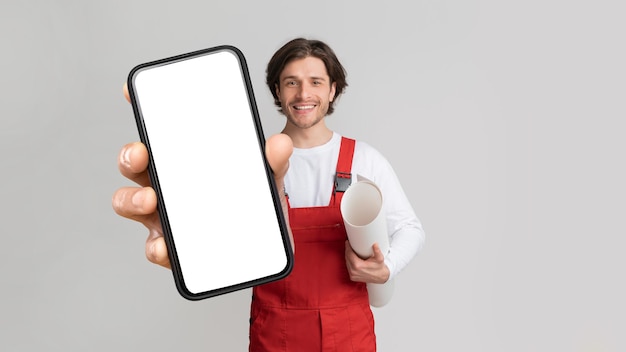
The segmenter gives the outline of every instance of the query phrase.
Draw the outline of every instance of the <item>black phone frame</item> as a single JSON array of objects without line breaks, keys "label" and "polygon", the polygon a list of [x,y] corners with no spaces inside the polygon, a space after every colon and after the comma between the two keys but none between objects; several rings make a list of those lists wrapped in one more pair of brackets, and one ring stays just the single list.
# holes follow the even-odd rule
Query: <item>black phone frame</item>
[{"label": "black phone frame", "polygon": [[[242,51],[233,45],[220,45],[212,47],[144,63],[137,65],[130,71],[127,81],[128,92],[141,142],[146,146],[149,155],[148,172],[151,182],[157,196],[157,207],[174,279],[177,290],[181,296],[190,301],[196,301],[224,294],[283,279],[291,273],[294,263],[294,253],[289,236],[288,228],[274,177],[265,154],[265,139],[255,98],[246,59]],[[140,106],[134,84],[134,79],[138,73],[144,70],[219,52],[230,51],[236,55],[245,85],[252,118],[253,118],[258,142],[272,196],[287,261],[285,268],[276,274],[232,285],[194,294],[188,290],[185,284],[165,206],[151,149]]]}]

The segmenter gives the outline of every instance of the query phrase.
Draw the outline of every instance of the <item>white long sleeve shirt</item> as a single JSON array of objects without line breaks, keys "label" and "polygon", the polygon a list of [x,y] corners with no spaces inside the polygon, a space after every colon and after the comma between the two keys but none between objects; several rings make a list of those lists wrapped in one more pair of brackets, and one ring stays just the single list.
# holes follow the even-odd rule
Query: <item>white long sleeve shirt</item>
[{"label": "white long sleeve shirt", "polygon": [[[373,147],[363,142],[356,141],[352,167],[352,183],[356,182],[356,175],[360,175],[374,182],[380,189],[383,195],[383,208],[386,213],[390,248],[385,258],[385,263],[390,271],[390,279],[394,278],[415,256],[421,248],[425,240],[425,236],[422,226],[406,196],[395,173],[387,160]],[[302,207],[327,206],[331,197],[342,136],[335,132],[330,141],[323,145],[306,149],[295,148],[291,157],[288,171],[285,177],[285,190],[289,196],[290,205],[295,208]]]}]

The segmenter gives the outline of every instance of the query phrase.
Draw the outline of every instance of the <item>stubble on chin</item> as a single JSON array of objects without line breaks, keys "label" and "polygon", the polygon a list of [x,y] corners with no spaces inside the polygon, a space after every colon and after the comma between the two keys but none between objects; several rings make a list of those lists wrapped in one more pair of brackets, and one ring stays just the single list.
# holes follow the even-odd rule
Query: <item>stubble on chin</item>
[{"label": "stubble on chin", "polygon": [[317,125],[323,118],[323,116],[317,116],[314,120],[307,123],[299,120],[291,116],[287,116],[289,123],[299,128],[300,129],[308,129],[313,127]]}]

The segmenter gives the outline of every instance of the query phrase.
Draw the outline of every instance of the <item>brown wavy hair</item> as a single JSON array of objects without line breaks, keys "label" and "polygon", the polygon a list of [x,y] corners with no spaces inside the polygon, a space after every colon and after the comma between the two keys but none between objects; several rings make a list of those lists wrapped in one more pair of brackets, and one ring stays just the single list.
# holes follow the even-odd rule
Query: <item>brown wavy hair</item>
[{"label": "brown wavy hair", "polygon": [[335,83],[335,94],[332,102],[329,102],[327,115],[331,115],[334,110],[333,104],[344,91],[348,85],[346,79],[347,74],[344,68],[339,61],[334,52],[326,43],[318,40],[311,40],[303,38],[297,38],[288,42],[279,49],[272,57],[267,65],[266,74],[266,83],[274,98],[274,102],[282,114],[281,104],[275,89],[279,84],[280,75],[287,64],[296,59],[303,59],[307,57],[315,57],[323,61],[330,79],[330,84]]}]

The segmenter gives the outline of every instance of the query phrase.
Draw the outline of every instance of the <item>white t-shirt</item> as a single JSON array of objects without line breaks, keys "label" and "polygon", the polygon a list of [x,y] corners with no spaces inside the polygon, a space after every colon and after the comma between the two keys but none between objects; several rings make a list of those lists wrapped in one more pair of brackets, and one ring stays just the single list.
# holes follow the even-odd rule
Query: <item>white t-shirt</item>
[{"label": "white t-shirt", "polygon": [[[390,249],[385,258],[385,262],[390,271],[390,279],[396,276],[413,258],[421,248],[426,238],[422,226],[406,196],[393,169],[386,159],[375,149],[366,143],[357,141],[355,147],[352,166],[352,183],[356,182],[356,175],[360,175],[374,182],[381,190],[384,200],[383,206],[387,215],[387,223],[390,242]],[[333,188],[334,180],[342,136],[335,132],[330,141],[323,145],[307,149],[295,148],[291,157],[288,171],[285,177],[285,190],[289,197],[290,206],[295,208],[304,207],[325,206],[329,204]]]}]

